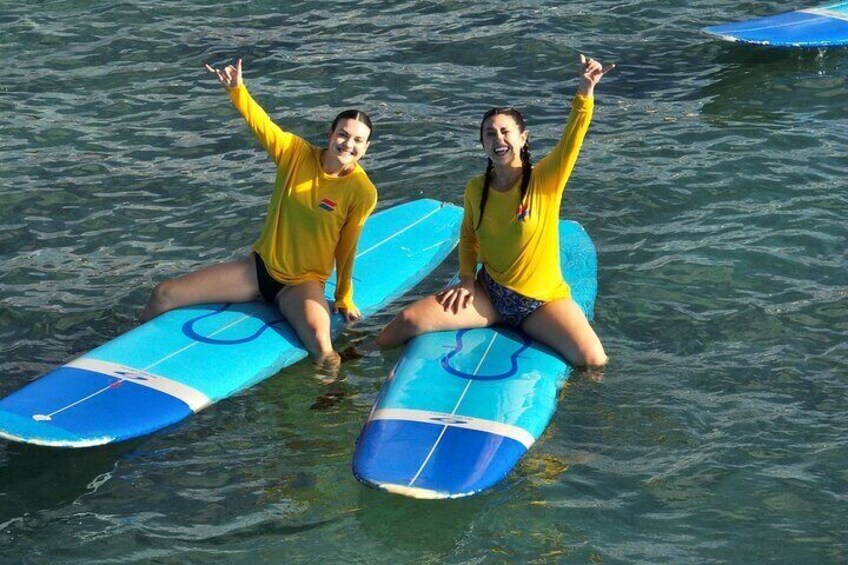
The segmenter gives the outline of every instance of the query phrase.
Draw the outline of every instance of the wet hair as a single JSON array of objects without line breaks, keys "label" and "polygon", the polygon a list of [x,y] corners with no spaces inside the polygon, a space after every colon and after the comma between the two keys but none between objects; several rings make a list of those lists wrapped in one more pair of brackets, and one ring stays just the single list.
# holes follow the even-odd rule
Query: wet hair
[{"label": "wet hair", "polygon": [[[526,124],[523,114],[517,109],[510,107],[495,107],[486,112],[481,120],[479,136],[481,144],[483,143],[483,129],[486,121],[496,115],[506,115],[511,117],[516,123],[520,132],[526,131]],[[522,166],[521,197],[519,201],[523,203],[529,184],[532,167],[529,145],[529,141],[524,144],[520,151],[520,155]],[[488,197],[489,186],[491,182],[493,167],[493,162],[488,158],[481,198],[479,215],[475,230],[479,229]]]},{"label": "wet hair", "polygon": [[339,113],[334,119],[330,127],[331,132],[335,130],[339,122],[343,120],[355,120],[360,122],[367,126],[370,129],[368,137],[369,141],[373,132],[373,128],[371,120],[367,114],[361,111],[354,109],[349,109]]}]

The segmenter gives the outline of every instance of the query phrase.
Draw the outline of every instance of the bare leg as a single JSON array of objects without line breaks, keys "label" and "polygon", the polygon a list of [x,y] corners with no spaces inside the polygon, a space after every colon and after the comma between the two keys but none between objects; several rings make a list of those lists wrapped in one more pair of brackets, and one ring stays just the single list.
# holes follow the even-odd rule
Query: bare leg
[{"label": "bare leg", "polygon": [[162,282],[155,287],[147,304],[140,315],[141,320],[145,322],[169,310],[188,305],[221,302],[245,302],[260,299],[253,254],[246,258],[203,268],[183,276]]},{"label": "bare leg", "polygon": [[306,348],[310,353],[316,366],[331,373],[337,370],[341,360],[338,355],[333,349],[330,330],[330,309],[324,294],[324,286],[317,282],[309,281],[298,285],[285,287],[278,295],[276,301],[281,312],[291,325]]},{"label": "bare leg", "polygon": [[567,298],[546,303],[529,316],[522,324],[522,329],[529,335],[554,349],[573,365],[583,367],[601,367],[607,363],[608,358],[598,337],[580,308],[571,298]]},{"label": "bare leg", "polygon": [[475,286],[474,300],[465,309],[461,308],[455,313],[451,310],[446,311],[433,295],[419,300],[402,311],[387,325],[376,339],[377,345],[386,350],[401,345],[413,337],[427,332],[471,328],[487,327],[499,321],[499,317],[483,287],[477,282]]}]

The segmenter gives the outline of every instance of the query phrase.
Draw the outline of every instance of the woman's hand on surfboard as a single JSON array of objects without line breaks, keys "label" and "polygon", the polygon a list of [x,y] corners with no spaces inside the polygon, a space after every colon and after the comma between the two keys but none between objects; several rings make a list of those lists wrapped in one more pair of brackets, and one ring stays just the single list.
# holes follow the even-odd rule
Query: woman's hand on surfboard
[{"label": "woman's hand on surfboard", "polygon": [[594,88],[605,74],[615,68],[615,64],[604,66],[599,62],[591,58],[587,59],[584,54],[579,54],[579,61],[578,72],[579,80],[578,93],[586,97],[593,97]]},{"label": "woman's hand on surfboard", "polygon": [[341,314],[345,319],[346,323],[351,323],[358,320],[362,318],[361,314],[357,307],[351,304],[349,307],[342,306],[340,303],[336,302],[333,307],[333,311]]},{"label": "woman's hand on surfboard", "polygon": [[242,59],[238,59],[236,65],[227,65],[222,68],[215,68],[208,64],[204,65],[208,72],[216,75],[220,83],[227,88],[235,88],[242,84]]},{"label": "woman's hand on surfboard", "polygon": [[445,311],[452,310],[455,314],[461,309],[467,308],[474,301],[475,281],[474,277],[467,277],[463,277],[459,283],[451,286],[438,293],[436,296],[437,301],[442,305]]}]

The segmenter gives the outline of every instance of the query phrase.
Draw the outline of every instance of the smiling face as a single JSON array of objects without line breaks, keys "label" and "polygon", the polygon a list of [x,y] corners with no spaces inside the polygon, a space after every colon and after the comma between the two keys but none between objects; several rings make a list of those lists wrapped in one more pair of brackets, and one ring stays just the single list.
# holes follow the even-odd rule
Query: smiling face
[{"label": "smiling face", "polygon": [[325,154],[325,168],[328,173],[344,171],[349,171],[365,154],[370,144],[369,138],[372,130],[364,123],[355,119],[340,119],[328,133],[328,148]]},{"label": "smiling face", "polygon": [[504,113],[496,113],[485,119],[481,127],[481,141],[488,158],[497,166],[510,166],[521,167],[520,150],[527,143],[528,136],[527,131],[523,129],[523,124],[519,124],[512,115]]}]

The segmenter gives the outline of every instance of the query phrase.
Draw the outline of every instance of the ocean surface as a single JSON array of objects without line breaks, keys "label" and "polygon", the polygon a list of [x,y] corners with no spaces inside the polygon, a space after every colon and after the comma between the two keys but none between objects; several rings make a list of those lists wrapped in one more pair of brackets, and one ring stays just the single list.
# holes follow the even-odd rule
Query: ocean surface
[{"label": "ocean surface", "polygon": [[260,233],[275,170],[204,65],[243,58],[245,82],[276,122],[318,144],[335,113],[350,106],[365,109],[375,121],[375,138],[363,164],[380,191],[380,208],[426,196],[460,204],[465,181],[486,167],[476,134],[482,112],[494,105],[517,105],[527,117],[536,160],[556,144],[575,88],[579,52],[618,66],[597,87],[595,117],[564,199],[562,216],[583,223],[599,249],[599,288],[595,324],[612,360],[601,383],[577,376],[568,385],[548,430],[515,471],[494,490],[465,500],[416,501],[371,490],[354,480],[349,466],[356,437],[399,351],[379,353],[370,340],[405,303],[439,289],[458,267],[455,254],[400,302],[346,332],[336,344],[361,354],[341,367],[342,400],[319,411],[311,407],[328,389],[305,361],[159,434],[108,447],[60,451],[0,441],[0,563],[555,563],[578,564],[847,563],[848,554],[848,50],[743,49],[699,34],[703,26],[817,5],[813,2],[623,1],[212,1],[0,1],[0,397],[11,393],[48,370],[132,328],[154,283],[205,265],[242,256]]}]

